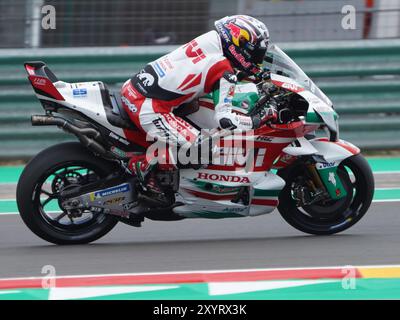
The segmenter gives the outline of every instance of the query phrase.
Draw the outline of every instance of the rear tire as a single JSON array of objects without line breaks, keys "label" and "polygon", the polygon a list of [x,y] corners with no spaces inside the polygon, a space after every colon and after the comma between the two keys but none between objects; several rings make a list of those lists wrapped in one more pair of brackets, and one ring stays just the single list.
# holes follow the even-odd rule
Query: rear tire
[{"label": "rear tire", "polygon": [[[85,244],[99,239],[112,230],[118,221],[114,216],[103,214],[97,215],[93,214],[93,218],[87,222],[75,226],[71,219],[72,226],[63,228],[54,224],[43,215],[44,210],[44,206],[41,202],[40,193],[37,197],[38,187],[41,193],[45,181],[56,169],[60,170],[69,166],[80,166],[91,169],[99,179],[104,177],[116,170],[115,164],[95,156],[87,149],[77,142],[69,142],[60,144],[47,148],[34,157],[26,166],[23,171],[18,182],[17,189],[17,203],[21,218],[30,230],[39,237],[49,242],[60,245],[73,244]],[[57,201],[56,196],[52,200]]]},{"label": "rear tire", "polygon": [[[343,183],[348,192],[348,198],[332,201],[331,206],[325,204],[305,206],[300,208],[296,207],[296,202],[292,195],[292,184],[297,177],[304,174],[304,169],[301,164],[296,165],[280,171],[278,173],[286,182],[286,187],[280,192],[278,210],[286,222],[298,230],[309,234],[320,235],[329,235],[341,232],[348,229],[358,222],[365,214],[369,208],[374,194],[374,178],[370,167],[368,163],[362,155],[358,154],[344,160],[339,166],[338,173],[341,177]],[[353,172],[355,182],[351,181],[350,177],[345,169],[346,168]]]}]

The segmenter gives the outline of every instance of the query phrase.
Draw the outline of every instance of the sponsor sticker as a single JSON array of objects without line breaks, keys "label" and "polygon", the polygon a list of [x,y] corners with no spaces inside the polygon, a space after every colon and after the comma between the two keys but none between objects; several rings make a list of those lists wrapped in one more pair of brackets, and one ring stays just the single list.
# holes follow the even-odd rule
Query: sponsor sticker
[{"label": "sponsor sticker", "polygon": [[134,113],[138,111],[138,110],[135,104],[131,103],[125,96],[121,96],[121,99],[126,106],[127,106],[130,111]]},{"label": "sponsor sticker", "polygon": [[245,57],[241,54],[237,52],[234,45],[233,44],[229,46],[228,49],[230,52],[239,63],[245,68],[249,68],[251,65],[251,63],[246,61]]},{"label": "sponsor sticker", "polygon": [[317,169],[321,169],[334,167],[336,165],[335,162],[322,162],[317,164]]},{"label": "sponsor sticker", "polygon": [[272,137],[264,136],[258,136],[256,139],[256,141],[268,142],[272,142],[273,140],[273,138]]},{"label": "sponsor sticker", "polygon": [[235,86],[233,85],[231,85],[228,90],[227,96],[229,97],[233,97],[235,92]]},{"label": "sponsor sticker", "polygon": [[336,181],[335,174],[334,172],[329,172],[329,174],[328,181],[331,182],[336,188],[337,183]]},{"label": "sponsor sticker", "polygon": [[250,181],[248,177],[239,176],[235,176],[219,174],[211,174],[203,172],[199,172],[197,178],[198,179],[204,180],[219,181],[225,182],[242,183],[250,183]]},{"label": "sponsor sticker", "polygon": [[46,80],[45,78],[35,77],[34,80],[34,84],[40,86],[45,86],[46,84]]},{"label": "sponsor sticker", "polygon": [[113,205],[117,204],[121,202],[126,198],[124,197],[115,197],[117,198],[113,198],[105,201],[104,204],[105,205]]},{"label": "sponsor sticker", "polygon": [[161,58],[160,64],[164,71],[166,71],[174,69],[174,67],[168,57],[168,55]]},{"label": "sponsor sticker", "polygon": [[155,80],[153,76],[149,73],[143,72],[137,74],[138,79],[140,80],[143,85],[143,86],[148,87],[153,85]]},{"label": "sponsor sticker", "polygon": [[155,61],[154,68],[156,72],[161,78],[165,76],[165,73],[163,69],[158,62],[156,62]]},{"label": "sponsor sticker", "polygon": [[130,191],[130,186],[129,184],[126,184],[122,185],[106,189],[105,189],[101,191],[95,192],[95,198],[99,198],[112,195],[119,193],[124,193]]},{"label": "sponsor sticker", "polygon": [[77,89],[73,89],[73,96],[76,97],[82,97],[87,96],[87,89],[85,88],[81,88]]}]

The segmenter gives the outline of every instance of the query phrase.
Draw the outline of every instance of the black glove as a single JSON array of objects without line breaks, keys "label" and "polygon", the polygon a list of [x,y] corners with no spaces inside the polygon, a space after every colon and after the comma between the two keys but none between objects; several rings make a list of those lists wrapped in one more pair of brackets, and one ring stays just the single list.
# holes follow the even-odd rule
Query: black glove
[{"label": "black glove", "polygon": [[271,104],[267,107],[269,108],[264,108],[260,110],[257,114],[253,116],[252,121],[253,119],[253,129],[256,129],[267,123],[275,123],[278,119],[278,112],[275,105]]},{"label": "black glove", "polygon": [[255,83],[261,82],[259,81],[270,79],[270,72],[268,69],[264,68],[263,69],[263,70],[259,72],[260,73],[254,75],[250,75],[242,71],[238,71],[236,74],[238,82],[243,81],[247,81]]}]

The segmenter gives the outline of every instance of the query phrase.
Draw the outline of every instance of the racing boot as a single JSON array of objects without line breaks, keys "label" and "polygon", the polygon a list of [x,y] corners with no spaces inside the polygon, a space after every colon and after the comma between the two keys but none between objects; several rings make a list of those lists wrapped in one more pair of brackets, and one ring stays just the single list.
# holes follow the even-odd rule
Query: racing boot
[{"label": "racing boot", "polygon": [[132,156],[130,160],[129,159],[128,167],[132,174],[133,174],[138,178],[139,182],[144,189],[147,190],[147,181],[150,173],[155,166],[155,164],[149,163],[146,158],[146,154],[138,154],[140,155],[136,155]]},{"label": "racing boot", "polygon": [[129,161],[128,167],[132,174],[134,174],[138,179],[140,184],[145,191],[151,191],[157,193],[162,192],[157,182],[156,176],[156,169],[163,171],[167,171],[174,170],[175,167],[171,164],[160,164],[155,157],[149,162],[145,154],[133,155]]}]

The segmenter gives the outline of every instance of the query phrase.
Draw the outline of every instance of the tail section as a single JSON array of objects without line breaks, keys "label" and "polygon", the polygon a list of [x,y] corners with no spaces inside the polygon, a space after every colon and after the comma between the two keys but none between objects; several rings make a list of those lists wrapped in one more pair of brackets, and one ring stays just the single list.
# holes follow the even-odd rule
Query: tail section
[{"label": "tail section", "polygon": [[24,64],[26,70],[28,74],[28,78],[38,98],[42,103],[47,102],[52,102],[63,101],[65,100],[61,93],[57,89],[54,85],[54,83],[59,81],[55,75],[49,69],[44,62],[38,61],[31,61]]}]

